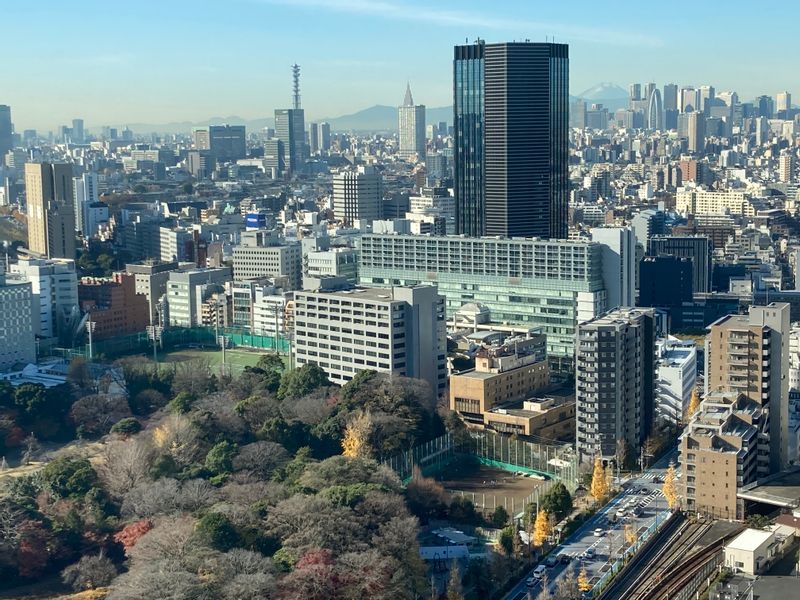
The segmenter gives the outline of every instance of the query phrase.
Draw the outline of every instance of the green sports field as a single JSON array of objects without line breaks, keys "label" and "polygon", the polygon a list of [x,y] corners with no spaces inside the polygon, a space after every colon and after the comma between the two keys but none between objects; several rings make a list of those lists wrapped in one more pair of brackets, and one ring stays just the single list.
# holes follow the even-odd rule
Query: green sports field
[{"label": "green sports field", "polygon": [[[199,359],[209,360],[213,372],[218,372],[222,361],[222,351],[218,348],[182,348],[172,351],[159,353],[158,357],[159,363],[169,363],[184,362]],[[225,350],[225,357],[226,371],[233,375],[238,375],[248,366],[255,366],[262,355],[270,353],[260,350],[247,350],[238,348]],[[284,362],[288,365],[288,357],[282,356]]]}]

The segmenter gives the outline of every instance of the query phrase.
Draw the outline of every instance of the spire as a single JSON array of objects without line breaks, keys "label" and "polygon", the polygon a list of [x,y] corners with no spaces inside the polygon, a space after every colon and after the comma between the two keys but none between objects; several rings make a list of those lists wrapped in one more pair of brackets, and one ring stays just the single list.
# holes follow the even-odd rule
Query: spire
[{"label": "spire", "polygon": [[299,82],[300,74],[300,68],[298,64],[292,65],[293,81],[293,109],[300,109],[300,86]]},{"label": "spire", "polygon": [[412,95],[410,87],[410,83],[407,82],[407,87],[403,104],[405,106],[413,106],[414,104]]}]

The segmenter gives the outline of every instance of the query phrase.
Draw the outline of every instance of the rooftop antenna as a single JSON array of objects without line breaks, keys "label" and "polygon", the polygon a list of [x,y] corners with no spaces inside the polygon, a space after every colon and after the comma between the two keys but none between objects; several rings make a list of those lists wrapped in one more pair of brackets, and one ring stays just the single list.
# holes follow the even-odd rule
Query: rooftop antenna
[{"label": "rooftop antenna", "polygon": [[297,64],[292,65],[293,85],[293,107],[295,110],[300,109],[301,105],[300,98],[300,87],[299,83],[300,73],[300,66]]}]

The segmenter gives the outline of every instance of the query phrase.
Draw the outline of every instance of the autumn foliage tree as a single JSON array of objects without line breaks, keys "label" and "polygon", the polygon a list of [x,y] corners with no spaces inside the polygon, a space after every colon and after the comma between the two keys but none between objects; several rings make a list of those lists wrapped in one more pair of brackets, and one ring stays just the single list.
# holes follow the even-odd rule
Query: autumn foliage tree
[{"label": "autumn foliage tree", "polygon": [[579,573],[577,579],[578,585],[578,589],[582,592],[586,592],[592,589],[592,587],[587,573],[585,568],[582,568]]},{"label": "autumn foliage tree", "polygon": [[594,461],[594,466],[590,491],[593,498],[599,502],[606,498],[609,492],[608,478],[601,459],[598,455]]},{"label": "autumn foliage tree", "polygon": [[689,421],[699,408],[700,402],[699,395],[696,387],[692,392],[692,393],[685,417],[685,421]]},{"label": "autumn foliage tree", "polygon": [[343,455],[350,458],[371,458],[373,453],[370,444],[370,437],[373,426],[372,419],[369,412],[360,412],[352,418],[345,429],[344,436],[342,443]]},{"label": "autumn foliage tree", "polygon": [[537,514],[533,530],[533,545],[540,548],[543,547],[546,542],[553,532],[550,518],[547,512],[541,509]]},{"label": "autumn foliage tree", "polygon": [[662,488],[662,492],[664,495],[670,509],[673,509],[677,505],[678,499],[675,470],[674,466],[671,462],[665,473]]}]

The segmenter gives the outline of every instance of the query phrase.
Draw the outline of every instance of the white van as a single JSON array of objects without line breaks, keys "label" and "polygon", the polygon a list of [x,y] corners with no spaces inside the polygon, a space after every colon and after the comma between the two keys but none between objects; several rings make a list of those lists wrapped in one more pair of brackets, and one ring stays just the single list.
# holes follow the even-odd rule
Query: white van
[{"label": "white van", "polygon": [[539,565],[534,569],[533,573],[533,577],[537,579],[541,579],[544,577],[546,570],[546,566],[544,565]]}]

